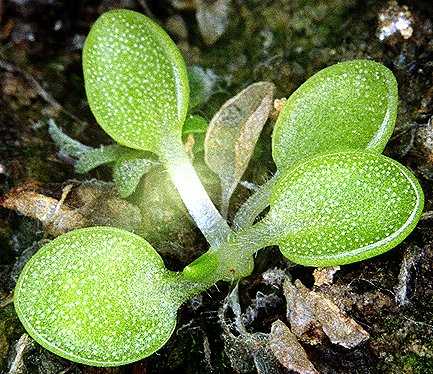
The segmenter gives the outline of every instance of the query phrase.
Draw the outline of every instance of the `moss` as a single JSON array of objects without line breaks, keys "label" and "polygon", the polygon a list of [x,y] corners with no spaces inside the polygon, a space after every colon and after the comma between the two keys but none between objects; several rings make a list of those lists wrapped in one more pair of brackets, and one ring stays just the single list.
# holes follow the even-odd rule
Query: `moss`
[{"label": "moss", "polygon": [[403,356],[402,355],[400,359],[402,366],[402,373],[425,374],[429,374],[433,373],[433,357],[429,357],[421,356],[414,353],[410,353]]},{"label": "moss", "polygon": [[22,326],[19,322],[13,306],[14,305],[10,304],[0,309],[0,371],[2,371],[6,368],[8,354],[11,347],[12,342],[17,339],[23,332]]}]

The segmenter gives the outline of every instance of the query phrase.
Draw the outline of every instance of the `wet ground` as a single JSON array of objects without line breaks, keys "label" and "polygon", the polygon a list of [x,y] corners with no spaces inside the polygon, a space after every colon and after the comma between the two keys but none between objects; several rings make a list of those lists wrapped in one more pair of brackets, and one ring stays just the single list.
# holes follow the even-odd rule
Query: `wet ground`
[{"label": "wet ground", "polygon": [[[103,12],[114,7],[132,8],[151,16],[167,29],[180,48],[188,65],[198,65],[205,69],[210,88],[205,100],[195,111],[209,119],[224,101],[252,82],[268,79],[277,85],[277,97],[286,97],[314,72],[335,62],[356,58],[371,58],[383,63],[393,71],[398,80],[400,100],[396,130],[385,152],[412,169],[419,178],[425,192],[427,213],[408,239],[388,254],[357,264],[342,267],[334,276],[332,284],[314,285],[313,268],[289,267],[276,250],[273,256],[258,255],[255,273],[239,284],[239,302],[243,312],[242,319],[248,334],[226,328],[235,316],[226,308],[229,285],[221,284],[184,306],[179,314],[178,328],[168,344],[149,359],[123,368],[97,369],[71,363],[48,352],[29,339],[17,319],[10,301],[16,279],[23,264],[51,234],[39,221],[7,209],[0,210],[0,373],[174,373],[289,372],[279,363],[275,363],[260,342],[278,318],[287,323],[286,300],[281,279],[262,276],[269,269],[281,269],[292,281],[297,280],[330,299],[370,335],[369,339],[350,349],[331,343],[325,335],[314,344],[307,340],[302,342],[309,359],[320,373],[433,373],[433,214],[428,214],[431,208],[433,169],[433,9],[431,1],[300,0],[164,1],[127,0],[103,1],[0,0],[0,195],[21,186],[58,200],[65,185],[89,179],[110,181],[110,169],[100,168],[84,176],[76,175],[69,160],[60,157],[47,131],[47,120],[52,117],[71,136],[89,145],[109,144],[110,140],[95,123],[86,103],[81,66],[81,49],[90,25]],[[155,212],[151,225],[140,229],[153,235],[152,242],[172,268],[180,268],[205,248],[205,241],[191,225],[185,223],[184,211],[174,196],[160,213],[158,197],[141,207],[142,213]],[[269,137],[273,128],[271,122],[266,128],[244,179],[259,184],[275,170],[270,156]],[[206,7],[212,27],[205,27],[199,20],[197,6]],[[155,175],[142,182],[146,191],[155,191]],[[237,204],[246,196],[247,190],[240,187],[236,193]]]}]

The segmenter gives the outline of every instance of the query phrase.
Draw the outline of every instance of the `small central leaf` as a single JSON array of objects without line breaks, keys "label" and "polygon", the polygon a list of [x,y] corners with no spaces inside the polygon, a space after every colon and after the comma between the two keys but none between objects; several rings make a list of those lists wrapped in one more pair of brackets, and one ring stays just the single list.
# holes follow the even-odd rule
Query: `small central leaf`
[{"label": "small central leaf", "polygon": [[292,261],[303,265],[328,266],[349,263],[362,260],[382,253],[398,244],[412,231],[420,217],[423,206],[423,194],[418,182],[408,169],[392,159],[369,152],[357,152],[353,151],[318,156],[299,164],[292,169],[281,175],[274,187],[270,203],[271,207],[268,224],[278,233],[279,238],[278,243],[283,254]]},{"label": "small central leaf", "polygon": [[86,91],[91,109],[99,124],[116,142],[129,147],[158,153],[164,137],[169,133],[180,137],[181,131],[188,107],[189,91],[186,67],[179,51],[167,34],[154,22],[142,14],[127,10],[115,10],[103,14],[94,24],[86,40],[83,52],[83,62]]},{"label": "small central leaf", "polygon": [[245,171],[252,156],[255,146],[263,127],[267,120],[271,109],[275,86],[268,82],[258,82],[249,86],[224,104],[211,120],[205,139],[205,160],[207,164],[220,178],[222,189],[222,212],[226,215],[230,198]]},{"label": "small central leaf", "polygon": [[115,183],[121,197],[125,198],[131,195],[134,191],[138,185],[143,175],[147,173],[155,164],[155,163],[148,159],[143,158],[139,158],[132,156],[125,156],[118,159],[113,168],[113,180]]},{"label": "small central leaf", "polygon": [[74,361],[99,366],[116,366],[141,359],[151,354],[165,344],[174,329],[176,321],[177,302],[171,297],[168,281],[169,274],[157,252],[142,238],[126,231],[107,227],[94,227],[73,231],[56,238],[37,252],[26,265],[19,278],[15,292],[15,307],[21,321],[31,336],[43,346],[61,356]]}]

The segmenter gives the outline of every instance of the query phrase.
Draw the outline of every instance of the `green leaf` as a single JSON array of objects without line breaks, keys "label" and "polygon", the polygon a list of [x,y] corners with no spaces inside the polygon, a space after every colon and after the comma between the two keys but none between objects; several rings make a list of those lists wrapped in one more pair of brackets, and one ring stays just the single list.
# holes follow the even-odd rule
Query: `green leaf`
[{"label": "green leaf", "polygon": [[183,129],[182,131],[183,135],[192,134],[201,134],[206,133],[206,132],[208,128],[208,123],[205,118],[202,117],[198,115],[189,115],[186,120],[184,124]]},{"label": "green leaf", "polygon": [[249,86],[224,104],[211,120],[206,134],[205,145],[205,160],[210,169],[218,175],[221,181],[222,193],[222,201],[221,208],[223,215],[227,214],[230,198],[247,167],[262,129],[268,118],[272,106],[275,87],[271,82],[258,82]]},{"label": "green leaf", "polygon": [[372,61],[362,60],[355,60],[337,64],[321,70],[302,85],[290,96],[278,118],[273,133],[273,158],[280,171],[288,168],[296,161],[319,153],[342,150],[357,149],[370,149],[378,152],[382,152],[393,131],[396,117],[398,100],[397,83],[391,71],[381,64]]},{"label": "green leaf", "polygon": [[104,164],[114,162],[124,153],[130,151],[126,148],[118,145],[110,145],[108,146],[102,146],[98,148],[91,149],[83,153],[79,158],[75,164],[75,171],[78,173],[83,174],[88,172]]},{"label": "green leaf", "polygon": [[423,207],[423,192],[417,180],[409,170],[397,162],[384,156],[370,152],[351,151],[317,156],[297,165],[280,176],[274,187],[270,201],[271,209],[265,224],[274,231],[283,254],[290,260],[299,264],[318,266],[329,266],[350,263],[366,259],[382,253],[396,246],[413,230],[421,215]]},{"label": "green leaf", "polygon": [[83,63],[86,91],[90,107],[100,126],[117,142],[128,147],[158,153],[160,149],[169,138],[175,136],[180,138],[182,127],[188,110],[189,91],[186,67],[179,51],[167,34],[154,22],[142,14],[127,10],[115,10],[104,13],[94,24],[86,40],[83,52]]},{"label": "green leaf", "polygon": [[132,157],[123,157],[116,162],[113,169],[113,180],[119,192],[119,195],[123,198],[130,196],[134,192],[142,177],[145,174],[153,167],[155,163],[147,159],[138,158]]},{"label": "green leaf", "polygon": [[155,250],[142,238],[123,230],[106,227],[93,227],[70,232],[59,237],[47,244],[34,255],[26,265],[18,280],[14,298],[15,307],[19,318],[30,335],[42,346],[63,357],[73,361],[96,366],[118,366],[144,358],[159,349],[170,338],[176,323],[176,311],[180,301],[173,297],[175,287],[169,282],[173,274],[166,270],[162,260]]},{"label": "green leaf", "polygon": [[48,131],[51,137],[61,152],[71,157],[80,157],[84,154],[92,149],[92,148],[81,143],[75,140],[64,133],[56,124],[51,118],[48,122]]}]

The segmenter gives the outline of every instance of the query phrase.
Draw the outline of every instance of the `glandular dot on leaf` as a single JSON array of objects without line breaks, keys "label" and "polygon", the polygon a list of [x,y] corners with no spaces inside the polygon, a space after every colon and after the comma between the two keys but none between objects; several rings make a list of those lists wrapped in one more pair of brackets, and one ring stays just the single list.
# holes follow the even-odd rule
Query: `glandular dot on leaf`
[{"label": "glandular dot on leaf", "polygon": [[423,207],[423,192],[417,180],[407,168],[397,162],[382,155],[371,152],[349,151],[316,156],[298,164],[280,176],[274,187],[270,202],[271,208],[267,219],[275,231],[281,251],[288,259],[299,264],[317,266],[328,266],[344,264],[363,260],[380,254],[396,246],[413,230],[421,215]]}]

